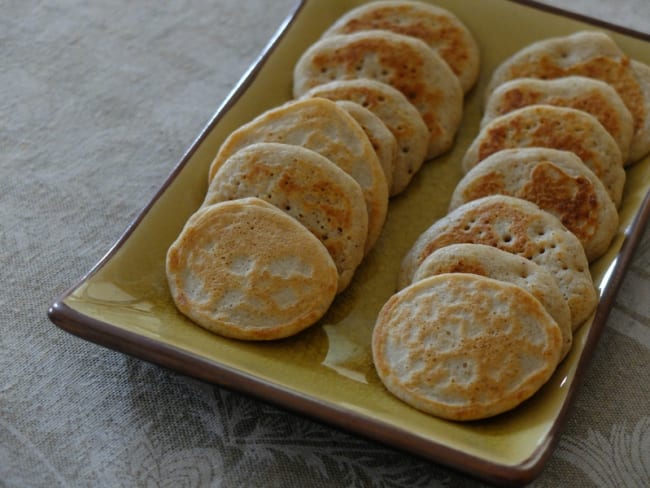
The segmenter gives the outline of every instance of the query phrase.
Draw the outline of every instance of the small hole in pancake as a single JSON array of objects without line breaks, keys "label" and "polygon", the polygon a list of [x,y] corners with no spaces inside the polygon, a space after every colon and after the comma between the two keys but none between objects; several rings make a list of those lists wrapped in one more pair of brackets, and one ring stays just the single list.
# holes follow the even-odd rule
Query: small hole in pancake
[{"label": "small hole in pancake", "polygon": [[322,72],[320,73],[325,73],[329,70],[328,69],[327,67],[322,67],[320,71]]},{"label": "small hole in pancake", "polygon": [[503,238],[504,242],[508,243],[512,241],[512,236],[510,235],[507,235],[503,236]]},{"label": "small hole in pancake", "polygon": [[406,154],[410,152],[410,148],[406,146],[404,147],[402,147],[402,152]]},{"label": "small hole in pancake", "polygon": [[566,271],[567,270],[570,268],[565,264],[562,265],[562,270]]},{"label": "small hole in pancake", "polygon": [[540,255],[545,253],[546,252],[546,248],[541,248],[538,253],[539,255],[540,253]]},{"label": "small hole in pancake", "polygon": [[384,76],[388,75],[388,70],[384,69],[381,71],[381,75]]},{"label": "small hole in pancake", "polygon": [[328,240],[328,236],[329,235],[325,234],[321,236],[321,239],[324,241]]},{"label": "small hole in pancake", "polygon": [[585,271],[585,269],[584,268],[580,266],[580,267],[577,268],[577,271],[581,273]]},{"label": "small hole in pancake", "polygon": [[288,211],[292,210],[291,209],[291,206],[287,205],[286,207],[285,205],[285,210]]},{"label": "small hole in pancake", "polygon": [[378,99],[380,102],[384,102],[385,101],[385,97],[383,96],[379,96]]}]

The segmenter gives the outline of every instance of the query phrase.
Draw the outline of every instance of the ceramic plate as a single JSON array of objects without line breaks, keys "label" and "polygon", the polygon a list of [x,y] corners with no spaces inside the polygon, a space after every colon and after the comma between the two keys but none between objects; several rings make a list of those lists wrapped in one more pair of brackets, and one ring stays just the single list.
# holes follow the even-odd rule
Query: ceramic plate
[{"label": "ceramic plate", "polygon": [[[165,253],[189,216],[198,208],[205,193],[208,167],[221,142],[230,132],[263,111],[291,98],[291,72],[298,57],[338,15],[362,2],[310,0],[300,3],[278,32],[260,58],[221,107],[158,193],[105,257],[82,280],[54,302],[49,311],[51,320],[63,329],[91,341],[261,399],[492,482],[521,484],[533,478],[541,469],[556,442],[578,384],[599,337],[630,258],[649,215],[650,157],[628,169],[628,181],[621,210],[621,226],[609,252],[590,268],[602,296],[595,317],[578,331],[572,351],[546,386],[531,399],[509,413],[485,421],[457,424],[420,413],[391,396],[381,385],[372,365],[369,341],[377,312],[394,291],[399,262],[420,233],[445,213],[451,192],[461,176],[460,159],[479,129],[481,94],[492,71],[503,58],[538,39],[594,28],[607,30],[630,57],[650,63],[650,38],[536,6],[501,0],[435,2],[457,14],[475,35],[481,48],[482,70],[479,84],[466,98],[463,123],[452,151],[426,164],[403,195],[391,200],[388,219],[379,242],[358,270],[350,287],[336,299],[329,312],[319,323],[295,337],[271,343],[248,343],[225,339],[197,327],[176,311],[167,289],[164,268]],[[509,28],[493,29],[507,19]]]}]

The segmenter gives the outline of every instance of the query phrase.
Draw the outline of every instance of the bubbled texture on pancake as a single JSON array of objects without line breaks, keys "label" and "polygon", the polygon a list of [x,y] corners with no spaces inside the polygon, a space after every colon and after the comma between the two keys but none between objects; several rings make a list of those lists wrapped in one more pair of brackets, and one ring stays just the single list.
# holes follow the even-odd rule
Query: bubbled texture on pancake
[{"label": "bubbled texture on pancake", "polygon": [[403,288],[411,283],[416,270],[428,255],[437,249],[454,243],[473,243],[490,245],[524,257],[544,267],[554,277],[571,311],[571,319],[574,330],[588,318],[597,304],[597,297],[583,248],[576,236],[565,228],[556,217],[527,201],[509,196],[496,195],[486,197],[464,204],[437,221],[421,234],[402,261],[398,283],[399,288]]},{"label": "bubbled texture on pancake", "polygon": [[529,105],[544,104],[567,107],[584,111],[594,116],[612,136],[619,147],[624,161],[628,161],[633,131],[633,120],[631,114],[614,88],[602,81],[581,76],[568,76],[568,77],[546,80],[530,78],[522,78],[509,81],[497,87],[488,99],[481,125],[484,126],[493,119],[499,116]]},{"label": "bubbled texture on pancake", "polygon": [[388,188],[391,189],[397,150],[397,143],[395,138],[382,121],[373,113],[361,105],[352,101],[345,100],[336,102],[336,103],[347,111],[363,129],[376,153],[384,174]]},{"label": "bubbled texture on pancake", "polygon": [[368,78],[386,83],[400,90],[420,113],[429,130],[429,143],[427,157],[431,158],[440,154],[450,148],[461,121],[463,109],[463,93],[458,80],[445,62],[421,40],[387,31],[373,30],[322,38],[310,46],[302,55],[294,69],[294,96],[299,97],[312,87],[334,80]]},{"label": "bubbled texture on pancake", "polygon": [[191,217],[167,253],[166,270],[171,293],[177,308],[197,324],[209,330],[228,337],[250,340],[268,340],[282,338],[296,333],[311,325],[324,315],[336,295],[338,276],[335,265],[324,246],[298,222],[273,206],[255,198],[251,198],[216,204],[201,208]]},{"label": "bubbled texture on pancake", "polygon": [[421,167],[426,156],[429,135],[427,127],[418,111],[410,103],[403,94],[391,86],[375,80],[365,79],[334,81],[319,85],[309,90],[304,97],[321,97],[336,101],[345,100],[356,102],[369,110],[379,117],[394,136],[397,142],[397,154],[390,192],[391,197],[400,193],[407,187],[413,176]]},{"label": "bubbled texture on pancake", "polygon": [[530,201],[559,218],[566,228],[576,235],[585,249],[585,253],[590,263],[606,252],[618,229],[618,212],[601,181],[585,165],[576,155],[570,152],[544,148],[503,149],[491,155],[469,171],[457,185],[450,202],[450,211],[469,201],[493,194],[509,195]]},{"label": "bubbled texture on pancake", "polygon": [[319,153],[330,160],[357,181],[363,192],[368,214],[368,237],[366,243],[366,252],[370,250],[380,235],[386,216],[388,204],[388,189],[383,171],[371,144],[360,125],[343,109],[334,102],[321,98],[311,98],[289,102],[264,112],[253,120],[232,132],[221,146],[210,168],[209,176],[210,181],[226,160],[238,150],[256,142],[276,142],[301,146]]},{"label": "bubbled texture on pancake", "polygon": [[503,149],[530,147],[542,147],[570,151],[577,155],[588,168],[601,180],[614,203],[618,206],[621,201],[625,178],[621,153],[613,138],[594,117],[580,110],[546,105],[531,105],[496,118],[483,127],[464,155],[462,166],[466,172],[489,156]]},{"label": "bubbled texture on pancake", "polygon": [[249,197],[257,197],[272,204],[297,220],[322,242],[334,260],[339,274],[338,292],[346,288],[364,255],[364,248],[367,235],[367,214],[361,188],[352,178],[327,159],[315,152],[298,146],[275,143],[256,143],[237,151],[221,167],[211,182],[203,205]]},{"label": "bubbled texture on pancake", "polygon": [[476,81],[479,73],[480,58],[478,46],[471,33],[456,15],[445,9],[420,2],[399,0],[395,1],[381,1],[369,3],[356,8],[344,15],[327,30],[324,35],[346,34],[366,30],[386,30],[420,39],[437,52],[448,65],[457,77],[464,92],[469,91]]},{"label": "bubbled texture on pancake", "polygon": [[630,150],[630,161],[638,161],[650,153],[650,66],[638,61],[634,60],[631,63],[633,72],[643,94],[644,100],[645,112],[646,116],[642,125],[638,127],[632,142]]},{"label": "bubbled texture on pancake", "polygon": [[549,313],[559,326],[562,337],[561,360],[565,357],[572,345],[572,331],[570,310],[556,282],[550,273],[540,265],[522,257],[491,246],[479,244],[453,244],[436,250],[425,259],[416,270],[413,279],[413,283],[432,276],[447,273],[471,273],[502,281],[508,282],[521,287],[537,299]]},{"label": "bubbled texture on pancake", "polygon": [[377,373],[388,390],[407,403],[427,413],[453,420],[474,420],[496,415],[513,408],[531,396],[550,378],[558,363],[561,346],[561,334],[558,326],[537,299],[518,286],[476,275],[455,273],[438,275],[415,283],[390,298],[380,312],[373,332],[372,351]]},{"label": "bubbled texture on pancake", "polygon": [[585,31],[565,36],[541,40],[526,47],[505,60],[494,72],[486,91],[487,96],[499,85],[506,81],[517,78],[538,78],[551,79],[574,75],[584,76],[601,80],[611,85],[618,93],[632,115],[634,123],[634,132],[632,145],[638,148],[630,153],[630,160],[635,160],[637,150],[646,154],[650,148],[650,139],[646,148],[637,147],[636,142],[644,139],[644,129],[648,116],[648,103],[632,69],[630,60],[606,33]]}]

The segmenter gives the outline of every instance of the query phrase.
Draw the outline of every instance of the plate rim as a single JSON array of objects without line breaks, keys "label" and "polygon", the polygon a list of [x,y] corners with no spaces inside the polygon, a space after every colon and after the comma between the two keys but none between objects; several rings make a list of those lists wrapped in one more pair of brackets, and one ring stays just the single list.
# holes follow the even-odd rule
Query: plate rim
[{"label": "plate rim", "polygon": [[[293,413],[378,442],[390,448],[403,450],[430,462],[436,463],[481,480],[506,485],[521,485],[532,481],[541,471],[554,450],[582,382],[577,380],[583,377],[603,330],[621,284],[650,217],[650,190],[647,191],[632,222],[625,231],[621,247],[609,268],[597,309],[581,355],[576,365],[574,379],[569,386],[565,400],[548,431],[528,458],[515,465],[507,465],[488,460],[406,431],[388,422],[368,417],[352,410],[343,408],[287,387],[203,357],[188,351],[102,321],[78,312],[64,301],[110,261],[126,242],[192,157],[210,132],[246,92],[290,28],[295,23],[306,4],[317,0],[298,0],[254,61],[244,73],[176,164],[152,197],[100,259],[86,273],[52,301],[47,310],[48,319],[59,328],[71,334],[96,344],[180,373],[266,402]],[[650,42],[650,34],[639,31],[533,0],[503,0],[516,4],[576,20]]]}]

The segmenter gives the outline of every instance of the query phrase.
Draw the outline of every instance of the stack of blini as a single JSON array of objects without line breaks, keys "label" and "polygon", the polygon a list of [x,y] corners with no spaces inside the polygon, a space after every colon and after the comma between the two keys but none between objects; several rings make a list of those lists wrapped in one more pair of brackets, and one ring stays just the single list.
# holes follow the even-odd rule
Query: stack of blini
[{"label": "stack of blini", "polygon": [[179,311],[201,326],[224,336],[249,340],[270,340],[291,336],[316,322],[325,313],[336,295],[347,287],[361,261],[377,242],[386,218],[389,197],[402,193],[424,162],[450,149],[462,117],[464,93],[475,83],[479,70],[477,45],[466,27],[449,11],[414,1],[381,1],[359,7],[339,19],[301,57],[294,68],[293,101],[268,110],[230,134],[223,143],[209,169],[209,187],[202,207],[190,218],[167,254],[166,269],[171,295]]},{"label": "stack of blini", "polygon": [[453,193],[448,214],[433,224],[419,237],[402,261],[397,292],[381,310],[373,334],[373,356],[378,374],[388,390],[412,406],[437,416],[455,420],[475,420],[495,415],[515,407],[535,393],[547,381],[571,347],[573,332],[590,317],[598,302],[588,265],[606,252],[618,229],[618,212],[625,180],[624,166],[639,160],[650,151],[650,68],[627,57],[609,36],[600,32],[580,32],[568,36],[540,41],[514,54],[496,69],[488,86],[481,129],[462,160],[464,176]]}]

